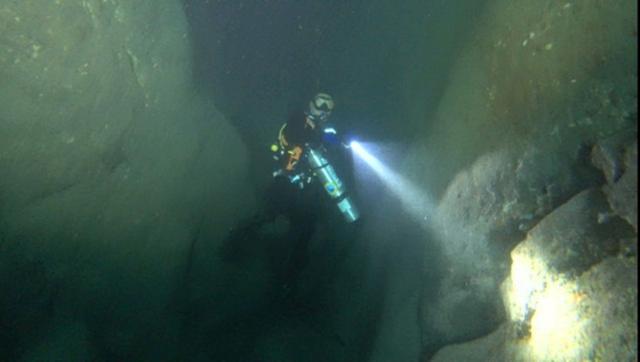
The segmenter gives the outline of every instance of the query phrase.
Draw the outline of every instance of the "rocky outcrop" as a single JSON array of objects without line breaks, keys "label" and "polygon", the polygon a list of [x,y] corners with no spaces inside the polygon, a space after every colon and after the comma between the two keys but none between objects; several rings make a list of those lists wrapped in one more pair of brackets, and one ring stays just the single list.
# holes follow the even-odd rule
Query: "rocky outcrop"
[{"label": "rocky outcrop", "polygon": [[[589,167],[576,164],[575,159],[567,158],[546,170],[547,174],[537,173],[546,162],[546,156],[538,148],[533,146],[518,158],[505,150],[488,154],[481,157],[471,166],[470,170],[459,173],[451,183],[436,209],[430,228],[441,245],[443,275],[436,298],[423,299],[424,331],[435,330],[424,337],[428,340],[435,334],[452,341],[478,337],[493,329],[503,319],[502,306],[495,298],[501,282],[508,272],[508,251],[520,241],[528,230],[570,195],[577,192],[586,185],[597,185],[598,178],[592,173]],[[592,175],[585,178],[575,178],[575,174]],[[604,196],[600,195],[599,201],[605,203]]]},{"label": "rocky outcrop", "polygon": [[633,29],[637,27],[635,2],[625,1],[605,7],[598,1],[555,3],[548,6],[520,1],[488,1],[482,20],[452,69],[449,83],[431,123],[424,128],[425,135],[406,159],[404,169],[438,200],[426,225],[425,243],[434,243],[437,247],[426,248],[425,254],[441,253],[442,265],[425,273],[443,273],[439,284],[424,283],[421,304],[422,340],[426,359],[439,346],[480,338],[497,329],[510,315],[499,298],[502,280],[514,271],[509,254],[523,240],[537,240],[531,248],[556,272],[574,281],[605,259],[634,254],[637,207],[637,175],[634,146],[627,142],[637,135],[637,49]]},{"label": "rocky outcrop", "polygon": [[[517,245],[511,253],[511,265],[509,277],[502,283],[501,290],[507,320],[491,334],[467,343],[445,347],[433,357],[433,361],[469,360],[474,361],[581,360],[632,360],[637,358],[637,234],[634,224],[627,221],[628,213],[637,202],[637,169],[628,161],[636,151],[636,142],[630,145],[627,137],[627,145],[622,141],[614,146],[624,151],[626,161],[619,171],[615,171],[615,158],[610,158],[611,162],[604,164],[602,154],[611,140],[606,140],[593,148],[592,159],[604,172],[608,182],[600,188],[585,189],[547,215],[528,232],[525,240]],[[616,186],[625,179],[635,183],[633,188]],[[616,208],[611,200],[622,200],[626,200]],[[611,176],[620,171],[617,178]]]}]

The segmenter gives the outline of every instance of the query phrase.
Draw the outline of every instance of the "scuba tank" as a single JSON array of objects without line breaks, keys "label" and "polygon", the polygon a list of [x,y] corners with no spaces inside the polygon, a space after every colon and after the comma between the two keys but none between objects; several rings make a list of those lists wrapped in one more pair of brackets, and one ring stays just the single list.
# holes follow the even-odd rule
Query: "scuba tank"
[{"label": "scuba tank", "polygon": [[355,222],[359,217],[359,212],[355,205],[349,196],[345,187],[332,166],[324,155],[320,148],[308,146],[308,151],[307,158],[310,168],[321,183],[326,191],[332,199],[336,201],[338,208],[345,218],[347,222]]}]

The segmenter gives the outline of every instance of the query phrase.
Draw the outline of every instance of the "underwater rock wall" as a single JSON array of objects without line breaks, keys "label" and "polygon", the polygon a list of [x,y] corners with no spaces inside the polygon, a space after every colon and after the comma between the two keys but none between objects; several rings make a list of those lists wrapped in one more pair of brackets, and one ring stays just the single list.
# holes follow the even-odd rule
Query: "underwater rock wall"
[{"label": "underwater rock wall", "polygon": [[11,360],[25,355],[35,359],[56,355],[72,342],[77,360],[88,360],[98,356],[109,359],[154,359],[154,352],[166,359],[175,352],[179,322],[167,312],[170,305],[181,297],[185,274],[191,269],[193,249],[216,241],[253,201],[246,183],[246,151],[235,131],[216,110],[211,100],[200,97],[192,86],[191,57],[186,20],[179,0],[149,1],[87,0],[23,1],[0,4],[0,326],[0,359]]},{"label": "underwater rock wall", "polygon": [[[490,2],[452,70],[449,83],[431,122],[425,122],[422,139],[417,142],[404,163],[406,174],[412,175],[439,201],[428,226],[442,251],[444,276],[439,286],[426,285],[422,292],[420,312],[423,347],[427,359],[441,345],[467,341],[486,335],[513,317],[501,301],[501,285],[516,265],[512,250],[523,240],[532,245],[531,232],[584,190],[601,190],[608,197],[598,196],[598,206],[588,206],[598,217],[585,223],[581,234],[567,228],[559,230],[554,240],[555,250],[578,255],[567,264],[582,265],[580,271],[567,279],[567,283],[590,283],[607,278],[609,266],[628,274],[636,262],[634,213],[637,209],[637,194],[628,191],[637,187],[637,178],[623,174],[622,169],[636,175],[630,161],[601,165],[611,155],[633,155],[632,140],[637,137],[637,6],[633,1],[605,2],[596,0],[576,2],[535,2],[495,0]],[[637,305],[637,299],[625,297],[627,288],[636,288],[633,278],[625,274],[620,284],[609,291],[626,300],[621,313],[633,319],[629,311]],[[603,330],[598,327],[579,343],[591,343],[594,356],[616,356],[625,346],[612,344],[606,354],[597,342]],[[621,317],[608,315],[604,309],[590,316],[601,325],[613,325]],[[604,224],[622,232],[602,240],[597,225]],[[495,340],[488,337],[487,342],[475,341],[466,348],[488,349]],[[584,303],[596,304],[604,298],[604,291],[598,290]],[[638,338],[626,327],[621,327],[625,342]],[[439,353],[438,360],[461,360],[460,355]],[[543,358],[562,359],[564,355],[559,351]],[[495,360],[495,355],[480,355],[477,360]],[[603,153],[601,144],[614,150]],[[625,190],[625,196],[616,195],[616,190]],[[543,262],[550,263],[550,259],[540,256]],[[433,257],[427,249],[425,259]]]},{"label": "underwater rock wall", "polygon": [[637,232],[623,218],[626,214],[613,210],[616,200],[625,199],[627,205],[637,205],[637,187],[630,189],[615,186],[621,182],[637,183],[637,142],[626,147],[616,160],[622,173],[618,181],[609,181],[601,187],[584,190],[546,216],[528,232],[527,236],[511,253],[510,276],[502,283],[501,292],[507,317],[497,330],[486,337],[467,343],[445,347],[435,355],[433,361],[469,360],[473,361],[556,360],[633,360],[637,358]]}]

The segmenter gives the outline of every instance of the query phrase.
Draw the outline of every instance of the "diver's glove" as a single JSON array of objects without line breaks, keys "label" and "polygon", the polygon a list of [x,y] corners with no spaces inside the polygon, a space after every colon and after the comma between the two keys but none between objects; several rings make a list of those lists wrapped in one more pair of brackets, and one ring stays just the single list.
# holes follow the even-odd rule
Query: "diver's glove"
[{"label": "diver's glove", "polygon": [[328,144],[335,145],[339,145],[348,150],[351,148],[350,142],[348,141],[351,137],[349,135],[343,136],[338,134],[335,128],[331,126],[326,126],[323,130],[323,143]]},{"label": "diver's glove", "polygon": [[323,143],[328,144],[334,145],[340,143],[341,141],[339,136],[338,135],[336,130],[332,126],[328,126],[323,129],[322,139]]}]

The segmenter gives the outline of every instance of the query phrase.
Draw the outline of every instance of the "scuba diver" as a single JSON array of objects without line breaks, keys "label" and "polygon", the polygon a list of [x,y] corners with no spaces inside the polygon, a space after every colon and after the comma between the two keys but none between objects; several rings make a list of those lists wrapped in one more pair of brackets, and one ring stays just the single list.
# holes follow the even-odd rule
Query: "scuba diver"
[{"label": "scuba diver", "polygon": [[287,244],[286,249],[275,253],[271,257],[278,287],[283,288],[284,297],[295,295],[297,279],[307,263],[308,246],[316,230],[316,222],[327,199],[333,201],[347,223],[353,223],[359,219],[359,213],[340,178],[326,156],[329,151],[343,150],[349,147],[328,122],[330,116],[334,108],[334,102],[331,96],[325,93],[318,93],[309,101],[307,109],[298,109],[291,113],[286,123],[281,126],[277,135],[277,142],[270,146],[274,163],[273,178],[263,197],[264,206],[258,214],[238,226],[223,245],[223,258],[229,261],[236,260],[251,251],[253,244],[262,237],[259,231],[262,226],[275,221],[278,216],[284,216],[288,222],[288,231],[282,240]]},{"label": "scuba diver", "polygon": [[326,157],[327,150],[333,146],[339,144],[345,149],[351,148],[337,133],[336,129],[331,125],[327,121],[334,107],[334,102],[331,96],[325,93],[317,93],[311,101],[306,111],[292,113],[287,123],[283,124],[278,133],[278,142],[270,146],[276,166],[273,176],[275,180],[274,185],[280,185],[291,184],[303,189],[315,179],[319,181],[328,195],[335,200],[340,211],[348,222],[355,222],[359,217],[359,213],[349,196],[343,183]]},{"label": "scuba diver", "polygon": [[[271,146],[275,166],[272,185],[267,191],[267,213],[270,218],[279,215],[287,215],[290,225],[290,235],[294,242],[293,249],[286,264],[283,276],[284,283],[295,287],[295,280],[307,262],[306,256],[309,242],[314,234],[318,211],[318,204],[322,202],[322,189],[336,203],[346,222],[350,223],[359,219],[358,210],[349,196],[343,183],[325,156],[328,150],[336,147],[348,149],[349,145],[339,136],[335,128],[328,122],[335,105],[331,96],[325,93],[318,93],[310,101],[306,110],[293,112],[286,123],[279,128],[277,143]],[[318,182],[322,187],[313,184]]]},{"label": "scuba diver", "polygon": [[274,177],[286,176],[290,182],[303,189],[305,184],[310,182],[309,170],[304,170],[305,166],[299,166],[305,153],[313,147],[323,147],[327,144],[335,144],[340,142],[345,148],[349,147],[338,136],[335,128],[327,122],[334,107],[334,102],[331,96],[325,93],[317,93],[309,103],[308,109],[303,112],[297,111],[292,113],[287,123],[283,124],[278,134],[278,143],[271,146],[274,158],[279,164],[273,174]]}]

